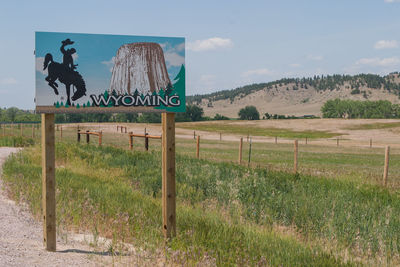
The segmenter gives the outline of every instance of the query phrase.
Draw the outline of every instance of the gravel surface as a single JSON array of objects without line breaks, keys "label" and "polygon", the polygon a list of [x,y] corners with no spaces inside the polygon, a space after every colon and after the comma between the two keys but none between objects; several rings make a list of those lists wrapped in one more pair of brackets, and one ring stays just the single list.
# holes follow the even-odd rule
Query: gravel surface
[{"label": "gravel surface", "polygon": [[[32,216],[24,205],[16,205],[16,203],[8,198],[3,186],[2,180],[0,178],[0,266],[92,266],[107,265],[107,259],[99,259],[99,257],[112,258],[111,256],[107,256],[95,255],[102,253],[94,252],[92,247],[78,242],[70,241],[66,243],[61,240],[57,240],[57,252],[47,252],[44,248],[42,241],[42,225],[34,220]],[[17,148],[10,148],[0,147],[0,173],[1,171],[1,166],[11,153],[19,152]]]}]

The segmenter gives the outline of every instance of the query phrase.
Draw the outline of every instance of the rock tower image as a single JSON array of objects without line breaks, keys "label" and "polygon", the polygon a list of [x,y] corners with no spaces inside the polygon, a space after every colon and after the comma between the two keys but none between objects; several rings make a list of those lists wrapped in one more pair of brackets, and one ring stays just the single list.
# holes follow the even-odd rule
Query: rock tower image
[{"label": "rock tower image", "polygon": [[171,82],[167,72],[163,51],[160,45],[156,43],[143,42],[141,43],[133,43],[122,45],[117,52],[114,61],[114,65],[112,69],[112,76],[110,86],[110,91],[114,90],[118,94],[133,94],[137,90],[141,94],[157,92],[161,89],[165,89]]}]

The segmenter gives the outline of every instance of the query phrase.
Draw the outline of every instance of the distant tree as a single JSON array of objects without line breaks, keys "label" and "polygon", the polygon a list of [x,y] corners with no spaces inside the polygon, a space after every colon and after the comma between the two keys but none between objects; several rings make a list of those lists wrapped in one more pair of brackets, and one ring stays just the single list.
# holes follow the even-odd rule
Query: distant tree
[{"label": "distant tree", "polygon": [[271,115],[269,113],[265,113],[263,117],[263,119],[269,120],[270,118],[271,120]]},{"label": "distant tree", "polygon": [[227,117],[217,113],[214,117],[214,120],[229,120],[229,117]]},{"label": "distant tree", "polygon": [[260,118],[259,112],[257,110],[255,106],[246,106],[246,107],[241,109],[238,114],[240,119],[243,120],[259,120]]},{"label": "distant tree", "polygon": [[187,105],[186,108],[186,112],[188,119],[189,117],[191,121],[198,121],[202,120],[202,117],[204,113],[203,109],[201,107],[194,105]]}]

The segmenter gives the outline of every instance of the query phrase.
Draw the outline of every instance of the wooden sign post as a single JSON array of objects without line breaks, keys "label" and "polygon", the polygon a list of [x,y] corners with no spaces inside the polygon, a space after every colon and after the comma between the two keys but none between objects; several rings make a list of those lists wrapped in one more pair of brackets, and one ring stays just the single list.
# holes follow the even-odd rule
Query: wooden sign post
[{"label": "wooden sign post", "polygon": [[54,114],[42,114],[42,160],[42,203],[43,225],[43,235],[45,248],[49,251],[56,251],[56,212],[55,189],[56,184],[55,177],[55,139],[54,118]]},{"label": "wooden sign post", "polygon": [[176,235],[176,199],[175,176],[175,113],[162,113],[162,203],[163,225],[163,230],[164,236],[167,240],[171,238]]}]

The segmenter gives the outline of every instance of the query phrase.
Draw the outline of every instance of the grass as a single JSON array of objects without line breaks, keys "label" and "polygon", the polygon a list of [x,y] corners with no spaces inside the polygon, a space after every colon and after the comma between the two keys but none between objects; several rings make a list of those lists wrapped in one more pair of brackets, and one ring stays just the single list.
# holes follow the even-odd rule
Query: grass
[{"label": "grass", "polygon": [[395,128],[400,127],[400,122],[391,122],[387,123],[373,123],[350,126],[345,129],[352,130],[367,130],[380,129],[384,129]]},{"label": "grass", "polygon": [[[342,257],[349,253],[351,261],[376,264],[393,264],[397,262],[400,251],[400,200],[398,195],[379,186],[365,185],[350,181],[333,180],[307,175],[296,175],[285,172],[269,171],[263,168],[250,169],[236,164],[196,159],[178,154],[176,171],[178,202],[178,236],[171,244],[171,248],[179,253],[179,262],[198,262],[206,254],[211,256],[218,265],[254,265],[262,262],[275,266],[332,266],[344,264]],[[162,246],[161,231],[161,178],[159,153],[132,152],[110,147],[81,146],[68,144],[57,144],[57,187],[59,191],[57,196],[58,224],[74,226],[127,242],[154,248]],[[40,214],[40,155],[37,147],[7,161],[4,168],[5,180],[17,199],[28,200],[35,214]],[[277,226],[293,229],[294,235],[281,234],[275,231]]]},{"label": "grass", "polygon": [[322,138],[330,138],[342,134],[328,132],[324,131],[296,131],[288,129],[281,128],[265,127],[260,127],[249,125],[242,125],[232,122],[221,121],[217,123],[177,123],[177,128],[181,128],[195,130],[207,131],[211,132],[226,133],[242,135],[263,136],[276,137],[293,139],[296,138],[307,138],[311,139]]},{"label": "grass", "polygon": [[[248,210],[244,201],[240,198],[241,194],[237,189],[242,187],[242,176],[257,177],[263,173],[230,164],[199,161],[180,155],[177,160],[177,190],[178,194],[177,217],[178,235],[169,245],[173,252],[168,257],[176,263],[188,265],[203,261],[206,256],[213,262],[220,266],[250,265],[291,266],[335,266],[346,265],[341,258],[323,250],[318,246],[311,246],[291,236],[275,232],[264,222],[255,219],[251,213],[243,212],[235,207],[243,206],[243,210]],[[116,148],[57,144],[57,217],[58,225],[66,225],[125,242],[129,242],[147,249],[154,249],[163,247],[161,228],[161,179],[159,153],[130,152]],[[4,166],[4,181],[16,199],[28,201],[33,213],[40,218],[41,180],[40,154],[39,148],[35,147],[9,159]],[[225,190],[230,186],[234,191]]]},{"label": "grass", "polygon": [[35,142],[35,140],[31,138],[22,136],[0,136],[0,147],[25,147],[33,145]]}]

